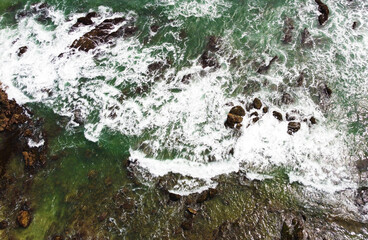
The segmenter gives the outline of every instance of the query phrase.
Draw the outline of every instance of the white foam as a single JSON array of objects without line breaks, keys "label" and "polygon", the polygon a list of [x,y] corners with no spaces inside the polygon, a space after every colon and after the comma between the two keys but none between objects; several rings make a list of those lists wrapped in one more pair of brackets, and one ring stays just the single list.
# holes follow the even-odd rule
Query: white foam
[{"label": "white foam", "polygon": [[45,142],[44,139],[42,139],[38,142],[33,141],[32,139],[28,139],[28,146],[32,148],[34,148],[32,147],[38,148],[44,145]]}]

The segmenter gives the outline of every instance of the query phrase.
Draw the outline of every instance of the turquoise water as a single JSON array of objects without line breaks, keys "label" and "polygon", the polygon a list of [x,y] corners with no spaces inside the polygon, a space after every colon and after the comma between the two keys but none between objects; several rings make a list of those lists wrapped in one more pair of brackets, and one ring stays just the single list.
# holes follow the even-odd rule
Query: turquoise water
[{"label": "turquoise water", "polygon": [[[37,1],[1,1],[0,38],[1,55],[0,78],[10,96],[34,111],[36,117],[43,118],[49,151],[47,166],[35,175],[28,197],[31,201],[35,219],[27,230],[11,228],[2,234],[25,239],[46,239],[55,235],[71,236],[79,234],[82,240],[92,236],[121,239],[190,238],[195,236],[208,237],[226,220],[250,224],[258,215],[262,226],[255,226],[252,231],[239,231],[239,236],[257,239],[257,234],[265,239],[279,238],[280,215],[258,210],[257,201],[276,210],[295,209],[311,218],[305,229],[313,229],[326,219],[331,222],[325,231],[337,233],[341,239],[364,239],[367,212],[355,203],[357,188],[367,185],[366,173],[357,171],[356,162],[367,159],[367,54],[366,11],[368,6],[365,2],[325,1],[331,12],[327,25],[318,26],[318,5],[313,1],[228,1],[224,0],[136,1],[112,1],[48,1],[46,11],[31,11]],[[71,53],[70,45],[104,19],[125,16],[138,30],[133,36],[115,39],[112,44],[102,44],[92,51]],[[254,124],[248,113],[240,132],[223,127],[231,103],[244,106],[256,97],[260,98],[263,104],[283,114],[294,114],[301,123],[301,129],[291,137],[287,132],[287,121],[279,122],[272,115],[259,113],[262,119]],[[192,231],[182,233],[180,226],[187,203],[175,204],[168,202],[166,190],[184,195],[200,192],[209,187],[221,189],[219,196],[205,203],[206,208],[196,220]],[[212,52],[218,67],[203,68],[199,62],[211,39],[217,39],[217,50]],[[95,10],[99,15],[92,26],[82,26],[70,31],[77,18]],[[282,43],[286,18],[293,20],[292,39],[288,44]],[[278,59],[265,74],[257,73],[259,66],[270,61],[275,55]],[[304,28],[311,32],[310,44],[301,44]],[[154,73],[149,71],[151,64],[160,62],[165,66]],[[21,156],[15,156],[9,172],[20,166]],[[248,179],[252,187],[240,184],[236,173]],[[127,169],[128,158],[138,164],[130,173]],[[21,58],[16,55],[21,46],[27,46],[28,50]],[[318,120],[316,126],[302,120],[313,116]],[[281,99],[285,92],[293,98],[290,104]],[[12,216],[12,210],[4,208],[2,216]],[[298,87],[297,80],[303,72],[304,83]],[[331,97],[326,94],[325,85],[333,91]],[[164,192],[159,186],[161,182],[168,182]],[[247,220],[242,219],[247,211],[253,212]],[[29,13],[26,17],[18,18],[22,10]],[[181,81],[190,73],[189,84]],[[157,32],[150,31],[153,24],[158,26]],[[103,221],[97,219],[103,213],[107,214]],[[316,239],[324,233],[314,232]],[[358,27],[352,30],[354,20]]]}]

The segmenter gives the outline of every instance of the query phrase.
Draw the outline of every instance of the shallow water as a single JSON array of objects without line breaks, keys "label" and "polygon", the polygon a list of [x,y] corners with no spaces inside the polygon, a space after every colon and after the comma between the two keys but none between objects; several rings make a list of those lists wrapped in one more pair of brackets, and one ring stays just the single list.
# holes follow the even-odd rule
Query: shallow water
[{"label": "shallow water", "polygon": [[[223,0],[139,1],[46,1],[50,6],[45,13],[35,13],[23,18],[15,17],[24,9],[31,9],[34,1],[1,2],[0,9],[2,16],[0,22],[0,79],[7,88],[9,96],[30,107],[37,117],[44,117],[49,138],[50,157],[57,156],[35,179],[32,194],[36,209],[33,224],[26,230],[15,235],[28,234],[36,240],[60,231],[75,221],[71,212],[84,206],[94,209],[93,203],[108,199],[124,186],[132,191],[131,199],[140,199],[141,216],[155,208],[162,197],[155,189],[157,179],[170,173],[177,173],[181,176],[169,187],[169,191],[186,195],[222,184],[217,175],[241,172],[250,180],[256,180],[283,188],[295,183],[298,187],[292,190],[293,197],[315,211],[323,211],[361,223],[366,223],[368,215],[355,204],[356,189],[367,185],[367,178],[356,168],[356,162],[367,158],[367,92],[368,35],[365,31],[368,5],[364,2],[325,1],[330,9],[330,18],[325,26],[318,26],[318,7],[314,1],[227,1]],[[97,24],[108,18],[124,16],[139,28],[134,37],[117,39],[115,43],[102,45],[87,53],[80,51],[71,54],[70,45],[94,26],[82,26],[71,32],[71,28],[78,18],[93,10],[100,14],[93,21]],[[266,115],[259,111],[260,120],[253,124],[249,113],[245,116],[243,126],[239,131],[225,128],[224,123],[231,107],[228,103],[244,106],[257,96],[270,110]],[[199,62],[211,35],[220,38],[219,50],[214,54],[219,64],[218,68],[203,68]],[[287,121],[280,122],[272,116],[272,112],[293,113],[301,123],[301,129],[292,136],[287,133]],[[131,224],[124,227],[111,218],[112,225],[107,227],[110,233],[129,238],[135,235]],[[139,187],[131,185],[124,163],[128,157],[137,163]],[[288,44],[282,43],[284,22],[287,17],[293,20],[292,41]],[[266,74],[257,74],[257,69],[264,61],[268,63],[275,56],[279,57]],[[148,71],[151,63],[164,62],[168,67],[153,73]],[[309,45],[301,45],[301,34],[306,27],[312,38]],[[165,235],[169,226],[161,226],[157,236],[150,232],[140,235],[152,238]],[[281,101],[284,93],[292,95],[293,103],[286,104]],[[87,176],[92,169],[98,172],[93,185]],[[18,57],[17,50],[25,45],[29,49],[22,57]],[[305,73],[303,86],[295,86],[301,72]],[[321,88],[325,83],[333,92],[329,98]],[[302,120],[313,116],[318,120],[316,126]],[[107,188],[104,183],[107,177],[113,180],[112,186]],[[181,81],[186,74],[192,74],[188,84]],[[278,201],[281,190],[275,190],[274,201]],[[157,34],[149,29],[154,24],[159,26]],[[354,21],[358,22],[357,29],[351,29]],[[285,181],[279,182],[280,174]],[[216,203],[213,209],[221,208]]]}]

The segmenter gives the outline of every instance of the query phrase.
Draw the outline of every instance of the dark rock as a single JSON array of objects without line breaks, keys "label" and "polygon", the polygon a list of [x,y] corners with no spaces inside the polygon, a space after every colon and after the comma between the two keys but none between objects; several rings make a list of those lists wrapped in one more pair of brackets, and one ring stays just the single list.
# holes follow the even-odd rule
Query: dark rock
[{"label": "dark rock", "polygon": [[304,72],[301,72],[298,78],[297,79],[296,83],[298,87],[301,87],[303,85],[304,79]]},{"label": "dark rock", "polygon": [[98,17],[98,16],[97,12],[91,12],[87,14],[86,17],[86,18],[90,18],[89,19]]},{"label": "dark rock", "polygon": [[155,62],[148,65],[148,70],[150,73],[155,72],[163,68],[164,64],[161,60],[160,62]]},{"label": "dark rock", "polygon": [[169,199],[172,201],[177,201],[181,199],[181,195],[169,192]]},{"label": "dark rock", "polygon": [[288,113],[286,113],[286,120],[288,121],[292,121],[296,120],[296,117],[291,115]]},{"label": "dark rock", "polygon": [[134,35],[138,30],[138,27],[134,26],[129,26],[124,29],[124,32],[123,36],[126,37],[130,37]]},{"label": "dark rock", "polygon": [[187,34],[185,30],[181,30],[179,34],[179,38],[182,39],[183,39],[187,38]]},{"label": "dark rock", "polygon": [[220,38],[214,36],[210,36],[209,39],[209,40],[207,44],[207,49],[213,52],[217,52],[220,48],[220,42],[221,42]]},{"label": "dark rock", "polygon": [[289,104],[293,102],[293,100],[292,96],[288,93],[283,93],[282,97],[281,98],[281,102],[285,104]]},{"label": "dark rock", "polygon": [[93,24],[93,20],[92,22],[91,18],[85,17],[81,17],[77,19],[77,23],[76,24],[88,25],[92,25]]},{"label": "dark rock", "polygon": [[356,29],[358,25],[359,24],[355,21],[354,20],[352,27],[352,29]]},{"label": "dark rock", "polygon": [[229,113],[232,114],[240,116],[245,116],[245,110],[240,106],[236,106],[232,108]]},{"label": "dark rock", "polygon": [[202,68],[211,67],[217,67],[218,65],[218,63],[215,57],[215,56],[212,55],[208,52],[210,51],[206,51],[201,55],[200,59],[200,63],[202,67]]},{"label": "dark rock", "polygon": [[368,214],[368,209],[367,211],[366,207],[368,203],[368,188],[366,187],[360,187],[357,191],[355,202],[355,204],[359,207],[360,211],[362,211],[363,214]]},{"label": "dark rock", "polygon": [[78,39],[74,41],[70,48],[72,48],[87,52],[95,48],[100,44],[111,42],[111,40],[122,36],[128,36],[133,35],[137,28],[131,26],[123,27],[119,28],[117,31],[113,32],[112,31],[115,27],[117,25],[125,21],[125,18],[119,17],[120,18],[108,19],[104,20],[102,23],[97,26],[92,30],[88,32]]},{"label": "dark rock", "polygon": [[310,120],[311,124],[314,124],[312,125],[317,124],[317,122],[316,118],[312,116],[309,120]]},{"label": "dark rock", "polygon": [[256,98],[253,100],[253,104],[254,108],[259,109],[257,110],[261,109],[262,105],[262,101],[261,103],[260,99]]},{"label": "dark rock", "polygon": [[197,198],[196,202],[198,203],[202,203],[206,201],[209,197],[209,191],[205,190],[207,191],[203,191],[202,194],[201,192]]},{"label": "dark rock", "polygon": [[187,74],[185,75],[184,75],[181,81],[181,82],[185,84],[189,84],[190,80],[192,76],[192,74]]},{"label": "dark rock", "polygon": [[24,46],[19,48],[17,53],[18,57],[20,57],[25,53],[27,52],[28,48],[27,46]]},{"label": "dark rock", "polygon": [[262,109],[263,113],[267,113],[269,111],[269,107],[265,107],[267,106],[263,107],[263,111]]},{"label": "dark rock", "polygon": [[281,113],[276,111],[273,111],[273,116],[280,121],[283,121],[283,117]]},{"label": "dark rock", "polygon": [[80,109],[75,109],[74,112],[74,117],[73,121],[81,125],[84,124],[84,120],[85,121],[83,117],[82,112]]},{"label": "dark rock", "polygon": [[284,33],[284,37],[282,41],[286,44],[291,42],[292,40],[292,31],[294,28],[294,23],[292,19],[287,17],[284,22],[284,27],[283,31]]},{"label": "dark rock", "polygon": [[192,229],[193,225],[193,220],[189,219],[185,221],[181,224],[182,229],[187,231]]},{"label": "dark rock", "polygon": [[252,103],[247,103],[246,106],[246,111],[248,111],[248,112],[254,108],[254,104]]},{"label": "dark rock", "polygon": [[301,123],[299,122],[289,122],[288,127],[288,134],[292,135],[292,134],[297,132],[297,130],[298,132],[301,126]]},{"label": "dark rock", "polygon": [[227,119],[225,123],[225,126],[232,128],[234,128],[235,124],[238,124],[242,122],[243,120],[244,119],[240,116],[233,114],[229,113]]},{"label": "dark rock", "polygon": [[329,14],[329,9],[327,5],[321,2],[323,1],[320,0],[315,0],[315,1],[318,5],[318,9],[321,14],[320,16],[319,14],[318,20],[320,25],[322,25],[328,20]]},{"label": "dark rock", "polygon": [[281,240],[293,240],[293,238],[290,232],[290,229],[286,223],[284,222],[282,226],[281,233]]},{"label": "dark rock", "polygon": [[159,25],[155,24],[150,26],[150,30],[155,33],[158,31],[159,27]]},{"label": "dark rock", "polygon": [[356,166],[359,171],[359,172],[363,172],[368,171],[368,159],[364,159],[356,161]]},{"label": "dark rock", "polygon": [[7,228],[8,226],[8,222],[5,220],[4,220],[0,222],[0,230],[3,230]]},{"label": "dark rock", "polygon": [[259,121],[260,118],[258,117],[256,117],[252,119],[253,123],[257,123],[255,122]]},{"label": "dark rock", "polygon": [[262,64],[257,71],[257,73],[263,74],[267,72],[270,69],[271,65],[279,58],[276,56],[274,56],[269,63],[270,64],[265,65],[267,64]]},{"label": "dark rock", "polygon": [[65,239],[61,236],[55,236],[51,239],[56,240],[62,240]]},{"label": "dark rock", "polygon": [[250,114],[250,117],[255,116],[257,117],[258,116],[258,112],[254,112]]},{"label": "dark rock", "polygon": [[213,188],[209,188],[208,193],[209,191],[209,199],[211,199],[215,197],[218,193],[218,190]]},{"label": "dark rock", "polygon": [[310,32],[309,32],[307,28],[305,28],[302,33],[301,36],[301,42],[302,46],[307,47],[312,47],[313,43]]},{"label": "dark rock", "polygon": [[322,96],[325,97],[330,98],[332,94],[332,90],[325,84],[321,84],[319,87],[320,94],[321,98]]},{"label": "dark rock", "polygon": [[26,228],[30,225],[31,221],[31,215],[29,211],[25,210],[22,210],[18,213],[17,220],[18,223],[21,227]]}]

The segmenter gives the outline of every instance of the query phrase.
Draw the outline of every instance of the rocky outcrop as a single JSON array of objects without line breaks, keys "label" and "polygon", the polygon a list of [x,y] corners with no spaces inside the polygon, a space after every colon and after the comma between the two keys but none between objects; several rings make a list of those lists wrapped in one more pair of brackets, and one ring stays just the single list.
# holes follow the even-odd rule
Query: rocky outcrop
[{"label": "rocky outcrop", "polygon": [[315,0],[315,1],[318,5],[318,9],[321,14],[319,15],[318,20],[320,25],[322,25],[328,20],[329,16],[329,9],[327,5],[325,4],[320,0]]},{"label": "rocky outcrop", "polygon": [[17,53],[18,57],[20,57],[25,53],[27,52],[28,48],[27,46],[24,46],[19,48]]},{"label": "rocky outcrop", "polygon": [[119,18],[107,19],[105,20],[94,28],[94,29],[90,31],[85,34],[80,38],[76,40],[72,43],[71,48],[78,49],[78,50],[87,52],[96,48],[98,45],[110,43],[113,40],[120,37],[129,37],[133,35],[137,30],[137,28],[131,25],[127,24],[121,25],[116,31],[115,29],[124,22],[127,20],[123,17],[117,17]]},{"label": "rocky outcrop", "polygon": [[210,36],[205,50],[201,56],[200,57],[199,61],[202,67],[202,68],[213,67],[218,67],[219,64],[216,57],[215,53],[219,51],[221,42],[220,38],[214,36]]},{"label": "rocky outcrop", "polygon": [[241,127],[241,123],[243,120],[243,116],[245,116],[245,112],[243,108],[240,106],[234,106],[230,111],[227,117],[225,124],[226,127],[234,128],[235,127],[239,128]]},{"label": "rocky outcrop", "polygon": [[276,56],[274,56],[269,63],[270,64],[263,64],[258,68],[257,73],[258,73],[262,74],[267,73],[271,66],[276,60],[277,62],[278,57]]},{"label": "rocky outcrop", "polygon": [[76,29],[81,26],[85,26],[92,25],[95,23],[92,20],[92,18],[95,18],[99,15],[95,12],[91,12],[89,13],[84,17],[82,17],[78,18],[76,23],[72,26],[71,31],[75,30]]}]

